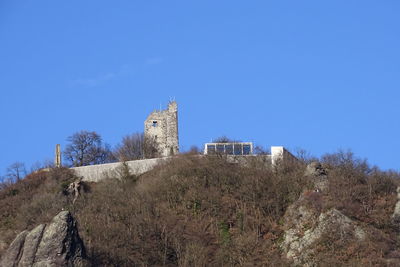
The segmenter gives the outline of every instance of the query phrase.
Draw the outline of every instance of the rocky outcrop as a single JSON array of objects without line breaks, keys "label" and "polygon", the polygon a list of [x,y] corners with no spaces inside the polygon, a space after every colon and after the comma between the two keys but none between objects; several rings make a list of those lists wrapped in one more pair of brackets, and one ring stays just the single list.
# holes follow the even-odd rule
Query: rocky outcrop
[{"label": "rocky outcrop", "polygon": [[392,215],[392,219],[393,223],[400,225],[400,187],[398,187],[397,190],[397,203],[396,203],[394,211]]},{"label": "rocky outcrop", "polygon": [[70,184],[66,190],[66,193],[69,195],[73,196],[73,205],[81,194],[82,186],[82,178],[78,178],[78,179]]},{"label": "rocky outcrop", "polygon": [[[303,195],[298,201],[288,208],[285,217],[285,229],[284,238],[281,246],[287,257],[290,260],[296,265],[309,266],[315,266],[312,260],[313,246],[318,242],[321,237],[337,234],[346,239],[354,239],[361,241],[365,239],[366,235],[365,231],[349,218],[336,209],[332,209],[326,212],[320,213],[318,209],[307,204]],[[318,194],[320,193],[314,192],[311,194]]]},{"label": "rocky outcrop", "polygon": [[308,176],[315,176],[313,177],[322,176],[327,176],[327,170],[324,168],[323,168],[321,163],[314,161],[307,165],[305,175]]},{"label": "rocky outcrop", "polygon": [[312,163],[308,164],[304,175],[308,177],[310,177],[314,184],[316,192],[317,191],[323,191],[327,189],[328,185],[328,174],[327,169],[323,167],[321,163],[317,162],[310,162]]},{"label": "rocky outcrop", "polygon": [[24,231],[17,235],[17,236],[11,244],[0,262],[0,266],[2,267],[13,266],[18,266],[19,260],[20,260],[24,245],[26,236],[30,232],[26,231]]},{"label": "rocky outcrop", "polygon": [[38,226],[31,231],[24,231],[19,234],[11,244],[0,262],[0,267],[22,267],[61,266],[86,266],[85,256],[85,252],[82,240],[80,238],[77,230],[76,223],[69,211],[63,211],[54,217],[51,223],[47,225],[43,224]]},{"label": "rocky outcrop", "polygon": [[29,232],[25,239],[25,241],[20,261],[19,262],[19,266],[31,266],[34,262],[36,257],[36,253],[40,244],[41,239],[43,235],[43,232],[46,226],[42,224],[33,229],[31,232]]}]

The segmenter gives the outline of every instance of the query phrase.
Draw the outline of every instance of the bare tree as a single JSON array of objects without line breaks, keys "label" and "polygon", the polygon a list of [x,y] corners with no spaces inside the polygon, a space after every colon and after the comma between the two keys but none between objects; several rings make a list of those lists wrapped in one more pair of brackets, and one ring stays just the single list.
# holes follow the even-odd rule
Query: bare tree
[{"label": "bare tree", "polygon": [[123,136],[122,142],[118,145],[117,146],[114,152],[114,156],[120,161],[124,161],[135,160],[144,158],[144,152],[143,154],[144,144],[144,138],[143,133],[133,133],[135,134],[128,135],[124,137]]},{"label": "bare tree", "polygon": [[6,178],[5,176],[1,176],[0,174],[0,190],[1,190],[7,187]]},{"label": "bare tree", "polygon": [[225,136],[221,136],[213,140],[214,143],[229,143],[240,142],[239,140],[235,140],[231,139],[228,137],[224,135]]},{"label": "bare tree", "polygon": [[320,161],[316,157],[311,155],[309,152],[304,149],[300,148],[296,148],[295,151],[294,150],[297,159],[302,162],[308,164],[315,161]]},{"label": "bare tree", "polygon": [[159,147],[157,142],[155,138],[149,137],[144,137],[144,141],[143,154],[144,158],[155,158],[160,157],[160,153],[161,153],[158,148]]},{"label": "bare tree", "polygon": [[185,152],[188,154],[193,155],[202,154],[201,150],[196,145],[192,145],[189,150],[190,151]]},{"label": "bare tree", "polygon": [[153,139],[145,138],[143,133],[135,133],[130,135],[123,137],[122,142],[118,145],[113,153],[115,158],[119,161],[125,161],[156,157],[158,153],[156,148],[157,146]]},{"label": "bare tree", "polygon": [[13,183],[17,182],[25,177],[27,173],[26,171],[25,164],[21,162],[16,162],[12,164],[7,168],[6,179],[9,181],[7,182]]},{"label": "bare tree", "polygon": [[269,150],[260,145],[256,145],[254,148],[254,154],[259,155],[267,155],[271,153],[268,151]]},{"label": "bare tree", "polygon": [[55,166],[53,161],[51,159],[47,159],[42,161],[37,161],[31,165],[30,172],[32,173],[42,169],[51,168],[53,168]]},{"label": "bare tree", "polygon": [[64,153],[64,158],[74,167],[105,163],[113,161],[112,156],[111,150],[107,144],[103,144],[101,136],[95,132],[81,131],[74,134],[66,140],[70,142],[66,147]]}]

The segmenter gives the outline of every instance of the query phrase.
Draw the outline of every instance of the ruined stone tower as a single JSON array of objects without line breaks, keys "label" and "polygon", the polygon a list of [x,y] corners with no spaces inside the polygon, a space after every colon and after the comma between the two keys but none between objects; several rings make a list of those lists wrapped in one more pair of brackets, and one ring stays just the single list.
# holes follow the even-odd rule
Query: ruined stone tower
[{"label": "ruined stone tower", "polygon": [[156,141],[158,151],[161,156],[170,156],[179,153],[178,125],[177,103],[174,100],[168,103],[168,107],[166,110],[154,111],[148,116],[144,124],[144,131],[146,139],[152,139]]},{"label": "ruined stone tower", "polygon": [[55,159],[54,163],[55,167],[60,168],[62,163],[61,162],[61,153],[60,144],[58,144],[56,145],[55,154]]}]

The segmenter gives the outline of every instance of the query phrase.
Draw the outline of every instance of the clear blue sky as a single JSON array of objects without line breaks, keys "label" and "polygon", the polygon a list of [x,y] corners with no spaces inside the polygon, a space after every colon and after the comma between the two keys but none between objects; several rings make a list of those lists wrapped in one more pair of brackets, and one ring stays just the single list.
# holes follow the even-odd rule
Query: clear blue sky
[{"label": "clear blue sky", "polygon": [[143,130],[143,121],[152,110],[164,105],[174,96],[179,105],[179,126],[181,150],[189,149],[191,145],[201,146],[213,138],[224,135],[245,141],[252,141],[263,146],[282,145],[291,149],[302,148],[316,156],[341,149],[352,149],[355,154],[384,169],[400,169],[400,104],[400,1],[396,0],[290,0],[269,1],[181,0],[104,1],[98,0],[0,0],[0,174],[4,174],[6,167],[16,161],[25,162],[28,168],[35,162],[53,158],[55,144],[59,143],[65,147],[67,136],[84,129],[98,132],[111,145],[117,144],[124,135]]}]

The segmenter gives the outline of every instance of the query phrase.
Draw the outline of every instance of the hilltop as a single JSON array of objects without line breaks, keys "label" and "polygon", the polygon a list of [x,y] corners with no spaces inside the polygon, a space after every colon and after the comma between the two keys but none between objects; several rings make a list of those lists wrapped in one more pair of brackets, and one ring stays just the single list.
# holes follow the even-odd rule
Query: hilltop
[{"label": "hilltop", "polygon": [[225,156],[198,157],[191,155],[180,155],[172,158],[150,171],[139,176],[133,175],[124,164],[107,179],[97,183],[79,182],[80,194],[76,197],[70,185],[79,180],[68,168],[55,168],[30,174],[24,179],[0,191],[0,255],[4,256],[10,244],[20,232],[33,229],[40,224],[48,223],[63,210],[69,211],[76,221],[77,228],[86,250],[87,261],[94,266],[285,266],[295,265],[322,266],[400,265],[399,234],[399,214],[395,213],[400,174],[393,172],[386,172],[370,166],[363,160],[355,159],[351,154],[339,153],[325,156],[317,164],[303,161],[280,164],[273,166],[264,163],[257,157],[253,157],[245,164],[237,164],[227,161]]}]

